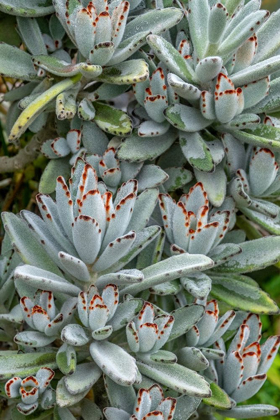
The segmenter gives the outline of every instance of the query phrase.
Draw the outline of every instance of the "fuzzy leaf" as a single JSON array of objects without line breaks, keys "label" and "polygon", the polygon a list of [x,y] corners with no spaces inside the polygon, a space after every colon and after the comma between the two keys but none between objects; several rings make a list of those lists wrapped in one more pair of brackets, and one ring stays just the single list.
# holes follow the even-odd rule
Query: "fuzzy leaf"
[{"label": "fuzzy leaf", "polygon": [[[210,10],[209,5],[207,0],[202,0],[198,3],[197,1],[191,0],[189,6],[190,10],[188,16],[188,20],[190,32],[193,44],[198,58],[203,58],[204,56],[205,50],[207,46],[208,36],[208,23]],[[200,23],[203,22],[203,25]]]},{"label": "fuzzy leaf", "polygon": [[103,103],[95,102],[94,106],[96,111],[95,119],[94,120],[98,127],[99,127],[106,132],[119,136],[126,135],[130,134],[132,130],[132,124],[130,119],[127,114],[122,111]]},{"label": "fuzzy leaf", "polygon": [[219,413],[223,416],[236,419],[244,419],[257,418],[255,417],[262,418],[268,416],[275,416],[278,414],[278,410],[276,407],[269,405],[259,404],[256,404],[252,405],[244,405],[233,407],[231,410],[227,411],[222,411]]},{"label": "fuzzy leaf", "polygon": [[251,220],[261,226],[266,230],[272,234],[276,235],[280,235],[280,223],[272,218],[251,209],[242,207],[242,212]]},{"label": "fuzzy leaf", "polygon": [[172,167],[170,168],[165,168],[165,172],[168,174],[169,178],[164,184],[164,188],[168,191],[174,191],[179,188],[182,188],[183,186],[191,181],[193,177],[192,172],[182,167]]},{"label": "fuzzy leaf", "polygon": [[149,71],[147,63],[143,60],[139,59],[140,60],[131,60],[121,63],[117,64],[113,66],[105,67],[101,75],[96,79],[103,82],[110,83],[115,85],[119,85],[137,83],[146,80],[149,75]]},{"label": "fuzzy leaf", "polygon": [[141,282],[142,281],[144,277],[140,270],[133,269],[131,270],[123,270],[116,273],[109,274],[102,276],[100,276],[97,280],[95,284],[98,288],[102,288],[106,286],[108,284],[112,283],[118,286],[128,284]]},{"label": "fuzzy leaf", "polygon": [[94,362],[79,364],[73,374],[65,377],[64,383],[67,390],[70,394],[75,395],[90,389],[96,383],[100,376],[101,376],[102,372]]},{"label": "fuzzy leaf", "polygon": [[254,63],[260,62],[268,58],[277,53],[280,46],[277,28],[279,27],[280,21],[280,10],[275,11],[257,32],[258,42],[258,46],[256,54],[254,58]]},{"label": "fuzzy leaf", "polygon": [[268,294],[260,289],[257,283],[253,284],[246,280],[250,280],[245,276],[230,274],[218,274],[211,274],[212,286],[211,294],[216,298],[225,302],[235,309],[244,310],[254,313],[261,313],[274,314],[279,313],[279,309],[276,303],[270,298]]},{"label": "fuzzy leaf", "polygon": [[183,16],[182,10],[173,7],[169,7],[164,9],[158,10],[154,10],[144,13],[130,21],[127,25],[124,33],[123,40],[126,40],[136,35],[140,32],[145,32],[157,34],[165,31],[170,28],[179,23]]},{"label": "fuzzy leaf", "polygon": [[280,237],[275,237],[271,236],[253,240],[239,244],[239,245],[242,250],[240,254],[236,255],[231,259],[215,269],[219,272],[230,273],[244,273],[261,269],[273,264],[277,263],[280,259]]},{"label": "fuzzy leaf", "polygon": [[240,23],[236,25],[234,29],[222,43],[219,48],[218,53],[224,55],[230,54],[234,51],[246,41],[257,28],[259,24],[263,22],[268,15],[268,11],[263,10],[253,13],[248,14]]},{"label": "fuzzy leaf", "polygon": [[31,54],[47,54],[47,50],[37,21],[36,19],[17,17],[17,24],[23,40]]},{"label": "fuzzy leaf", "polygon": [[120,270],[122,268],[143,250],[147,246],[160,234],[161,230],[160,226],[150,226],[145,228],[141,231],[137,233],[136,238],[132,246],[127,255],[123,257],[117,262],[102,273],[102,274],[106,274]]},{"label": "fuzzy leaf", "polygon": [[86,344],[90,341],[90,339],[87,333],[84,328],[80,325],[76,324],[70,324],[63,328],[63,329],[61,333],[61,339],[66,343],[73,346],[82,346]]},{"label": "fuzzy leaf", "polygon": [[108,394],[110,405],[119,409],[122,409],[129,413],[133,411],[134,407],[136,394],[133,386],[128,387],[124,387],[117,384],[108,377],[104,375],[104,379],[106,386],[106,390]]},{"label": "fuzzy leaf", "polygon": [[31,17],[35,17],[44,16],[50,14],[54,12],[54,8],[51,0],[25,0],[24,4],[23,4],[17,0],[0,0],[0,11],[10,14],[18,16],[27,17],[27,16]]},{"label": "fuzzy leaf", "polygon": [[0,379],[3,381],[15,376],[25,377],[31,375],[36,374],[40,367],[47,367],[53,369],[57,368],[56,360],[56,356],[55,352],[44,353],[39,352],[35,353],[19,353],[19,355],[17,351],[2,351],[0,354]]},{"label": "fuzzy leaf", "polygon": [[[4,43],[0,43],[0,54],[1,58],[0,65],[0,73],[9,77],[17,79],[28,80],[32,80],[37,79],[37,73],[33,66],[31,56],[26,52],[20,49]],[[0,11],[1,9],[1,3],[0,5]]]},{"label": "fuzzy leaf", "polygon": [[207,405],[209,405],[216,408],[217,409],[230,409],[231,407],[231,401],[230,399],[224,390],[218,386],[215,382],[210,383],[210,388],[212,392],[212,397],[203,399],[203,403]]},{"label": "fuzzy leaf", "polygon": [[196,169],[202,171],[207,172],[211,172],[215,169],[213,158],[207,144],[203,139],[198,132],[191,133],[181,132],[180,135],[180,144],[183,152],[190,165]]},{"label": "fuzzy leaf", "polygon": [[199,375],[195,372],[183,366],[176,364],[166,364],[155,362],[149,361],[148,363],[137,361],[137,364],[141,373],[157,382],[166,386],[174,390],[183,394],[198,397],[209,397],[211,394],[209,386],[202,376]]},{"label": "fuzzy leaf", "polygon": [[159,36],[155,35],[149,35],[147,38],[147,42],[154,51],[158,58],[163,62],[164,62],[171,72],[182,78],[184,80],[190,82],[196,81],[196,78],[194,72],[190,66],[188,65],[186,61],[174,47],[167,41],[163,38]]},{"label": "fuzzy leaf", "polygon": [[45,168],[40,180],[39,185],[39,192],[43,194],[50,194],[55,191],[56,184],[56,180],[59,175],[66,179],[70,177],[70,170],[69,157],[57,159],[50,160]]},{"label": "fuzzy leaf", "polygon": [[67,281],[62,277],[46,270],[29,265],[24,265],[17,268],[14,275],[15,277],[15,281],[21,282],[25,281],[29,285],[37,289],[45,290],[49,291],[67,293],[75,297],[81,290],[76,286],[72,284]]},{"label": "fuzzy leaf", "polygon": [[135,359],[120,347],[112,343],[105,341],[95,342],[91,343],[90,348],[90,352],[93,359],[103,372],[108,376],[115,382],[121,385],[126,386],[131,385],[135,382],[137,374],[137,369]]},{"label": "fuzzy leaf", "polygon": [[169,337],[168,341],[174,340],[184,334],[188,331],[200,320],[204,313],[204,307],[200,305],[190,305],[174,310],[171,314],[175,319],[170,336]]},{"label": "fuzzy leaf", "polygon": [[180,130],[188,132],[195,132],[201,130],[205,128],[211,124],[210,120],[206,119],[202,116],[200,111],[194,108],[184,105],[180,104],[176,104],[170,106],[164,111],[166,118],[172,125]]},{"label": "fuzzy leaf", "polygon": [[209,365],[208,361],[205,357],[200,350],[195,347],[186,347],[182,348],[177,352],[179,364],[180,364],[190,369],[197,371],[197,372],[205,370]]},{"label": "fuzzy leaf", "polygon": [[37,55],[32,58],[34,64],[38,66],[55,75],[62,77],[69,77],[74,76],[80,73],[87,77],[94,79],[101,74],[102,70],[101,66],[97,65],[93,65],[84,63],[79,63],[75,65],[66,62],[54,56],[42,55]]},{"label": "fuzzy leaf", "polygon": [[250,66],[234,74],[231,78],[232,82],[234,83],[235,87],[241,86],[264,78],[280,69],[280,59],[279,55],[277,55],[261,62]]},{"label": "fuzzy leaf", "polygon": [[119,304],[115,313],[113,317],[110,321],[110,322],[115,332],[123,327],[134,318],[135,315],[139,312],[143,305],[143,303],[141,299],[130,299],[130,300],[123,301],[125,302]]},{"label": "fuzzy leaf", "polygon": [[154,188],[164,183],[168,178],[168,176],[165,171],[162,170],[159,166],[155,165],[144,165],[140,173],[137,178],[138,182],[138,191],[142,191],[148,188]]},{"label": "fuzzy leaf", "polygon": [[77,403],[83,399],[88,392],[88,389],[78,394],[74,395],[69,393],[65,385],[64,379],[66,379],[64,377],[59,380],[56,390],[56,400],[58,407],[69,407]]},{"label": "fuzzy leaf", "polygon": [[226,193],[227,179],[222,164],[215,167],[215,172],[211,173],[203,172],[196,170],[194,170],[196,177],[199,182],[202,182],[204,187],[206,191],[210,202],[216,207],[220,207],[224,201]]},{"label": "fuzzy leaf", "polygon": [[265,147],[269,149],[274,149],[278,150],[280,147],[280,129],[276,127],[263,124],[258,124],[257,127],[244,131],[235,130],[230,132],[234,135],[233,136],[242,141],[260,147]]},{"label": "fuzzy leaf", "polygon": [[47,336],[43,333],[35,331],[23,331],[19,333],[14,337],[14,341],[19,345],[20,345],[31,347],[45,347],[55,340],[56,336]]},{"label": "fuzzy leaf", "polygon": [[45,108],[57,95],[66,90],[72,87],[81,79],[81,75],[76,75],[71,78],[63,80],[59,82],[41,94],[24,109],[15,123],[11,130],[9,138],[11,142],[19,138],[26,130],[31,124]]},{"label": "fuzzy leaf", "polygon": [[118,150],[118,158],[126,161],[133,162],[140,162],[146,160],[150,160],[154,159],[160,155],[168,149],[172,145],[175,140],[177,136],[176,130],[172,129],[167,132],[167,133],[160,136],[154,137],[141,137],[134,133],[121,144]]},{"label": "fuzzy leaf", "polygon": [[[102,420],[103,418],[102,412],[101,411],[97,405],[93,402],[86,398],[81,402],[81,412],[83,419],[84,420]],[[64,419],[67,420],[69,419]]]},{"label": "fuzzy leaf", "polygon": [[136,232],[140,231],[145,228],[148,222],[157,203],[158,199],[158,190],[155,188],[151,188],[148,190],[144,190],[141,194],[137,196],[134,207],[132,216],[126,230],[132,230]]},{"label": "fuzzy leaf", "polygon": [[59,370],[65,375],[70,374],[70,375],[75,371],[76,367],[76,353],[74,348],[66,343],[64,343],[58,350],[56,354],[56,360]]},{"label": "fuzzy leaf", "polygon": [[177,402],[176,407],[174,418],[176,420],[186,420],[186,418],[190,418],[194,413],[195,416],[195,412],[201,401],[201,399],[196,397],[191,397],[184,395],[177,398]]},{"label": "fuzzy leaf", "polygon": [[203,270],[212,266],[213,262],[207,257],[202,255],[188,254],[187,253],[167,258],[169,259],[164,260],[142,270],[144,275],[144,279],[141,283],[132,285],[127,287],[122,290],[121,294],[129,293],[134,295],[146,289],[171,280],[181,277],[190,272]]},{"label": "fuzzy leaf", "polygon": [[2,218],[4,225],[6,231],[11,241],[15,246],[23,262],[29,264],[33,264],[43,269],[48,270],[56,274],[60,275],[60,271],[38,241],[34,233],[30,230],[25,221],[15,215],[11,213],[2,213]]}]

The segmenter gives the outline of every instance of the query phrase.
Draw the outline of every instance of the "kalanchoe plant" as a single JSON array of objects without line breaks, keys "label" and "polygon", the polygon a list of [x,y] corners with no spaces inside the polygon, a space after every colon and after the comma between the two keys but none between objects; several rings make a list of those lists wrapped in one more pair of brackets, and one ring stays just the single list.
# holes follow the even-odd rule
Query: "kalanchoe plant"
[{"label": "kalanchoe plant", "polygon": [[229,188],[232,195],[236,201],[237,206],[248,218],[257,223],[273,234],[280,234],[280,219],[279,206],[270,201],[264,199],[268,199],[273,200],[273,198],[277,199],[280,187],[279,182],[279,167],[274,153],[268,149],[259,148],[256,150],[248,150],[249,157],[248,162],[244,161],[244,166],[237,169],[236,174],[231,183]]},{"label": "kalanchoe plant", "polygon": [[70,322],[77,305],[77,298],[71,298],[64,302],[60,311],[56,309],[52,292],[44,291],[38,291],[35,296],[34,301],[26,296],[25,296],[20,299],[20,304],[22,312],[23,318],[27,324],[32,330],[20,332],[14,337],[14,341],[20,345],[34,347],[43,347],[53,342],[55,339],[60,337],[60,332],[64,325]]},{"label": "kalanchoe plant", "polygon": [[[104,413],[107,420],[119,419],[136,420],[145,420],[154,418],[160,420],[164,419],[168,419],[173,420],[176,406],[176,399],[170,397],[164,398],[164,394],[161,388],[157,385],[153,385],[153,386],[146,390],[146,389],[141,388],[135,396],[135,404],[133,408],[133,414],[128,413],[124,410],[112,407],[106,408],[104,409]],[[133,401],[129,401],[130,404]]]},{"label": "kalanchoe plant", "polygon": [[19,377],[14,377],[5,383],[5,389],[6,395],[10,398],[21,398],[21,402],[16,405],[19,412],[25,415],[33,413],[39,406],[45,410],[53,407],[55,403],[55,399],[54,390],[51,388],[50,383],[54,376],[55,372],[51,369],[44,367],[39,369],[35,376],[29,376],[22,379]]},{"label": "kalanchoe plant", "polygon": [[[0,354],[0,410],[7,419],[27,418],[73,420],[168,420],[231,418],[255,418],[273,416],[279,410],[271,405],[246,403],[263,385],[280,343],[278,335],[262,340],[259,314],[279,314],[279,306],[259,285],[251,273],[280,263],[279,163],[280,137],[280,39],[279,34],[280,10],[271,15],[261,8],[261,0],[194,0],[171,2],[136,0],[25,0],[0,0],[0,10],[7,19],[7,25],[16,38],[0,43],[0,73],[9,90],[0,97],[7,114],[4,137],[15,144],[0,156],[0,173],[29,169],[40,152],[44,155],[38,166],[48,161],[40,179],[36,160],[37,210],[32,201],[18,215],[5,211],[2,216],[5,233],[0,258],[0,342],[4,344]],[[9,207],[9,197],[16,194],[14,189],[2,206]]]},{"label": "kalanchoe plant", "polygon": [[237,418],[256,414],[258,411],[262,416],[271,409],[271,407],[236,405],[236,403],[242,402],[252,397],[262,386],[266,379],[266,373],[273,362],[280,344],[280,336],[275,336],[268,338],[266,342],[260,345],[261,332],[262,326],[258,315],[249,314],[241,325],[233,339],[227,351],[223,339],[218,339],[213,348],[221,350],[225,352],[225,359],[222,361],[216,361],[212,363],[212,374],[216,375],[216,380],[219,384],[223,383],[223,388],[232,399],[235,402],[233,406],[234,415],[238,416]]}]

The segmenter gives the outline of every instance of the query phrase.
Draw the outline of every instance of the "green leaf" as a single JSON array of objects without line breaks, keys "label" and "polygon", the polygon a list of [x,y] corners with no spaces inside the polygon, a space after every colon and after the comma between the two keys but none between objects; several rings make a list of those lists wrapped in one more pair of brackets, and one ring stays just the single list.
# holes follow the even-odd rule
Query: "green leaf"
[{"label": "green leaf", "polygon": [[132,123],[130,119],[126,113],[120,110],[99,102],[95,102],[94,105],[96,113],[94,120],[98,127],[107,132],[114,135],[121,136],[130,134],[132,130]]},{"label": "green leaf", "polygon": [[243,142],[247,143],[252,144],[259,147],[267,147],[265,148],[280,150],[280,129],[276,127],[263,124],[259,124],[253,129],[243,131],[239,130],[231,130],[225,129],[224,131],[230,132],[234,137]]},{"label": "green leaf", "polygon": [[99,273],[100,275],[107,274],[118,271],[125,266],[135,257],[159,235],[161,231],[160,227],[156,225],[152,225],[154,226],[149,226],[145,228],[139,232],[137,232],[136,238],[132,246],[127,254],[114,264],[110,267],[102,272]]},{"label": "green leaf", "polygon": [[15,17],[4,14],[1,14],[0,23],[0,42],[4,42],[4,43],[18,47],[19,47],[21,43],[21,39],[17,31],[16,30],[16,21]]},{"label": "green leaf", "polygon": [[102,374],[102,372],[94,362],[84,363],[78,365],[74,373],[65,377],[64,383],[67,390],[73,395],[75,395],[90,389],[97,381]]},{"label": "green leaf", "polygon": [[[39,289],[54,292],[61,292],[64,294],[68,294],[72,296],[76,296],[80,293],[81,289],[78,287],[70,283],[62,277],[51,272],[44,270],[40,268],[28,265],[23,265],[16,268],[14,276],[15,278],[16,284],[24,283],[35,288],[36,290]],[[76,328],[79,326],[75,324]]]},{"label": "green leaf", "polygon": [[204,54],[207,47],[208,41],[208,36],[209,16],[210,8],[207,0],[200,0],[199,2],[195,1],[190,2],[189,6],[189,10],[188,19],[191,37],[193,45],[197,55],[200,59],[204,57]]},{"label": "green leaf", "polygon": [[231,401],[225,391],[219,387],[216,383],[212,382],[210,385],[210,388],[212,392],[212,396],[209,398],[204,398],[203,401],[204,404],[214,407],[218,409],[230,409],[231,407]]},{"label": "green leaf", "polygon": [[274,219],[263,214],[248,208],[241,208],[240,210],[251,220],[256,223],[263,227],[266,230],[272,234],[279,235],[280,235],[280,222]]},{"label": "green leaf", "polygon": [[135,381],[137,377],[137,368],[135,359],[123,349],[119,346],[110,342],[106,341],[93,341],[90,345],[90,350],[91,356],[100,369],[115,382],[121,385],[126,386],[132,385]]},{"label": "green leaf", "polygon": [[17,252],[21,258],[24,263],[28,264],[32,264],[43,269],[53,272],[55,274],[59,275],[62,273],[60,271],[47,253],[43,247],[38,241],[34,233],[28,226],[24,220],[12,213],[7,213],[3,212],[2,215],[3,223],[6,231]]},{"label": "green leaf", "polygon": [[183,186],[191,181],[193,177],[192,172],[182,167],[172,167],[170,168],[166,168],[164,169],[167,174],[168,174],[169,178],[164,184],[164,188],[168,191],[175,191],[175,190],[183,187]]},{"label": "green leaf", "polygon": [[75,371],[76,367],[76,353],[74,348],[66,343],[64,343],[58,350],[56,354],[56,359],[58,367],[62,373],[66,375],[69,374],[71,375]]},{"label": "green leaf", "polygon": [[149,77],[149,69],[147,63],[143,60],[138,59],[134,60],[131,60],[108,67],[104,67],[102,74],[98,76],[97,80],[116,85],[130,84],[135,83],[141,82],[145,80]]},{"label": "green leaf", "polygon": [[152,160],[159,156],[167,150],[174,142],[178,134],[176,130],[170,129],[168,132],[160,136],[154,137],[139,137],[136,133],[132,133],[132,135],[123,142],[120,146],[117,154],[119,159],[131,162],[140,162],[146,160]]},{"label": "green leaf", "polygon": [[195,132],[203,129],[210,125],[212,121],[204,118],[199,110],[185,105],[180,104],[172,105],[165,109],[164,113],[166,118],[172,125],[180,130],[188,132]]},{"label": "green leaf", "polygon": [[191,272],[203,270],[212,267],[213,263],[211,259],[203,255],[189,254],[185,253],[180,255],[173,256],[157,263],[142,270],[145,279],[139,284],[134,284],[124,288],[121,292],[122,295],[129,293],[134,295],[148,288],[153,287],[166,281],[170,281],[180,277],[182,277]]},{"label": "green leaf", "polygon": [[[99,407],[92,401],[86,398],[81,402],[81,412],[83,420],[101,420],[103,419],[103,415]],[[64,420],[69,420],[68,418]]]},{"label": "green leaf", "polygon": [[212,285],[211,295],[216,298],[225,302],[235,309],[249,311],[253,313],[257,313],[274,314],[279,313],[279,309],[276,303],[271,299],[267,293],[260,289],[257,283],[252,282],[250,278],[240,275],[211,273]]},{"label": "green leaf", "polygon": [[119,304],[115,313],[113,317],[110,321],[110,323],[115,331],[119,330],[120,329],[133,319],[136,314],[138,314],[141,309],[143,305],[143,301],[140,299],[129,299],[131,300],[126,300],[122,303]]},{"label": "green leaf", "polygon": [[155,35],[149,35],[147,38],[147,42],[154,51],[156,55],[159,59],[165,63],[169,70],[184,80],[188,82],[194,82],[198,81],[193,70],[187,63],[187,62],[179,52],[167,41],[163,38],[159,36]]},{"label": "green leaf", "polygon": [[93,79],[100,75],[102,71],[102,67],[98,65],[94,65],[83,63],[74,64],[70,64],[54,56],[42,55],[37,55],[32,58],[34,64],[42,68],[55,75],[63,77],[70,77],[81,73],[85,76],[89,78]]},{"label": "green leaf", "polygon": [[244,273],[259,270],[273,264],[276,264],[280,259],[280,236],[271,236],[240,243],[239,245],[242,250],[240,254],[234,256],[233,258],[217,267],[215,270],[219,272],[230,273]]},{"label": "green leaf", "polygon": [[[11,130],[9,138],[10,141],[13,141],[19,138],[45,108],[57,95],[66,90],[72,87],[81,79],[81,75],[76,75],[71,78],[63,80],[59,82],[41,94],[25,108],[18,118]],[[1,45],[0,47],[0,53],[1,51]]]},{"label": "green leaf", "polygon": [[210,202],[216,207],[220,207],[224,201],[226,195],[227,179],[223,166],[223,162],[220,165],[216,166],[215,171],[210,173],[199,171],[195,169],[194,170],[195,175],[197,179],[197,181],[202,182],[204,187],[206,191]]},{"label": "green leaf", "polygon": [[39,186],[39,192],[43,194],[50,194],[55,191],[56,185],[56,180],[58,176],[63,176],[67,180],[70,175],[70,170],[71,168],[69,162],[69,157],[62,158],[49,161],[40,179]]},{"label": "green leaf", "polygon": [[[254,59],[254,63],[262,61],[276,54],[280,46],[280,42],[278,29],[280,24],[280,10],[278,10],[271,15],[258,31],[257,35],[258,37],[258,47]],[[279,1],[277,5],[279,8]],[[272,3],[277,3],[275,1]],[[267,3],[271,3],[271,1]]]},{"label": "green leaf", "polygon": [[40,28],[37,20],[33,18],[29,18],[17,17],[17,26],[21,35],[23,41],[25,45],[32,55],[37,54],[47,54],[47,50]]},{"label": "green leaf", "polygon": [[[276,417],[269,417],[269,419],[276,419],[278,414],[278,408],[271,405],[259,404],[254,404],[250,405],[243,405],[237,406],[228,411],[223,411],[219,413],[227,418],[242,419],[259,418],[263,418],[269,416],[276,416]],[[266,398],[269,398],[269,394],[267,391],[263,395],[265,396],[267,392]],[[263,398],[260,393],[260,399]]]},{"label": "green leaf", "polygon": [[0,351],[0,380],[7,380],[15,376],[25,377],[31,375],[35,374],[42,367],[48,367],[52,369],[57,368],[56,361],[56,356],[55,352],[43,353],[39,352],[33,353],[17,353],[17,351],[6,351]]},{"label": "green leaf", "polygon": [[73,395],[68,392],[64,382],[64,376],[58,383],[56,390],[56,401],[58,406],[61,407],[69,407],[77,403],[83,399],[88,392],[88,389],[80,393]]},{"label": "green leaf", "polygon": [[198,132],[191,133],[181,132],[180,135],[180,143],[183,153],[191,166],[198,170],[206,172],[212,172],[215,167],[213,159],[210,151],[206,143],[203,139]]},{"label": "green leaf", "polygon": [[171,341],[179,337],[184,334],[188,331],[200,320],[204,313],[204,306],[193,304],[195,305],[190,305],[182,307],[171,312],[171,314],[175,319],[170,336],[169,337],[168,341]]},{"label": "green leaf", "polygon": [[0,73],[5,76],[11,77],[16,79],[27,80],[33,80],[38,78],[37,73],[33,65],[31,55],[24,51],[18,48],[4,43],[0,43]]},{"label": "green leaf", "polygon": [[245,69],[238,72],[233,75],[231,79],[235,86],[236,87],[242,86],[249,83],[259,80],[266,77],[280,69],[280,56],[277,55],[265,60],[258,63],[245,68]]},{"label": "green leaf", "polygon": [[163,363],[167,363],[167,364],[171,363],[172,364],[177,362],[177,358],[175,354],[165,350],[158,350],[157,352],[150,355],[149,356],[151,361],[159,362]]},{"label": "green leaf", "polygon": [[18,0],[0,0],[0,11],[13,15],[27,17],[35,17],[44,16],[50,14],[54,12],[54,8],[52,4],[52,0],[24,0],[24,3]]},{"label": "green leaf", "polygon": [[159,10],[155,10],[149,11],[138,16],[130,21],[127,25],[124,33],[123,40],[130,38],[139,33],[148,31],[150,33],[157,34],[165,31],[179,23],[183,17],[183,13],[180,9],[172,7]]},{"label": "green leaf", "polygon": [[211,395],[209,386],[205,379],[192,370],[178,364],[169,364],[154,362],[150,360],[148,363],[137,361],[138,367],[141,373],[157,382],[166,386],[172,389],[177,392],[188,395],[198,397],[207,397]]}]

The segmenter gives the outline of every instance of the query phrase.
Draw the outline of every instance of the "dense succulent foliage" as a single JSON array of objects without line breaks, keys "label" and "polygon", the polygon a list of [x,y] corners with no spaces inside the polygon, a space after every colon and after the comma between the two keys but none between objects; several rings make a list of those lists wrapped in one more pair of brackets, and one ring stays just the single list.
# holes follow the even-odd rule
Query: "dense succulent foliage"
[{"label": "dense succulent foliage", "polygon": [[276,264],[280,261],[280,117],[280,10],[272,14],[260,9],[262,0],[193,0],[172,2],[155,0],[25,0],[0,0],[0,11],[14,17],[23,47],[0,43],[0,74],[15,80],[15,88],[2,95],[8,110],[6,129],[10,141],[16,145],[26,132],[32,138],[15,158],[1,157],[1,172],[12,171],[32,161],[40,152],[49,160],[40,181],[36,212],[22,210],[19,215],[3,212],[2,217],[5,233],[0,261],[0,340],[5,345],[0,354],[0,394],[5,418],[9,419],[158,420],[214,419],[218,417],[250,419],[278,414],[274,406],[242,404],[261,389],[280,344],[280,335],[262,340],[260,314],[279,314],[278,306],[247,273]]}]

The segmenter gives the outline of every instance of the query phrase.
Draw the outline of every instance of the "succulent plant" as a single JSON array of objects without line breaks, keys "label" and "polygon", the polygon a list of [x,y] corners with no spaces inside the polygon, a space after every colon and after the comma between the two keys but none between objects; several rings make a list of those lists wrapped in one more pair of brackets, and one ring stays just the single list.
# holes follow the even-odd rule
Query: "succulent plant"
[{"label": "succulent plant", "polygon": [[39,290],[36,294],[34,300],[31,299],[25,296],[20,299],[20,304],[24,321],[35,331],[30,330],[17,333],[13,340],[20,345],[34,347],[43,347],[52,343],[55,339],[60,337],[60,331],[65,325],[65,324],[70,322],[77,305],[77,298],[71,298],[64,302],[61,308],[60,312],[55,308],[54,297],[52,292]]},{"label": "succulent plant", "polygon": [[[156,419],[160,420],[165,419],[173,420],[176,406],[176,399],[170,397],[164,398],[164,394],[162,390],[159,386],[155,384],[148,389],[141,388],[135,396],[135,404],[133,408],[133,414],[131,415],[124,410],[112,407],[106,408],[104,409],[104,413],[107,420],[116,419],[138,420]],[[132,401],[129,401],[130,405]]]},{"label": "succulent plant", "polygon": [[259,148],[250,152],[248,159],[249,162],[244,162],[244,167],[238,168],[230,186],[231,193],[234,198],[239,209],[251,220],[259,224],[273,234],[279,234],[279,206],[271,202],[263,199],[270,199],[277,198],[279,194],[279,167],[274,153],[268,149]]},{"label": "succulent plant", "polygon": [[227,351],[226,351],[223,339],[218,339],[213,348],[222,349],[225,353],[225,357],[224,361],[216,361],[212,363],[212,372],[217,374],[216,379],[220,385],[223,380],[223,388],[232,399],[234,401],[233,410],[239,418],[245,415],[254,415],[259,410],[268,410],[268,407],[237,406],[236,403],[242,402],[248,399],[258,391],[266,380],[266,373],[273,362],[280,344],[280,340],[279,336],[275,336],[268,338],[266,342],[260,345],[261,332],[262,326],[258,315],[249,314],[240,326]]},{"label": "succulent plant", "polygon": [[280,263],[279,165],[280,135],[280,40],[279,36],[280,10],[272,14],[260,9],[261,0],[191,0],[176,3],[140,0],[44,0],[0,0],[0,11],[9,16],[12,32],[15,24],[22,47],[0,42],[0,74],[14,88],[1,95],[7,114],[4,130],[18,155],[0,157],[0,173],[13,172],[31,164],[41,151],[45,165],[36,199],[38,210],[33,211],[33,201],[17,215],[6,211],[1,215],[5,232],[0,259],[0,340],[5,346],[0,352],[0,395],[11,399],[2,406],[5,418],[69,419],[146,420],[214,420],[216,415],[226,418],[258,418],[277,414],[277,408],[262,404],[242,404],[260,390],[280,345],[278,335],[261,342],[261,324],[259,314],[279,314],[279,307],[249,274]]},{"label": "succulent plant", "polygon": [[5,389],[6,395],[10,398],[21,398],[21,402],[16,405],[19,412],[25,415],[28,415],[32,413],[38,408],[39,404],[45,410],[53,407],[55,403],[55,398],[53,390],[49,385],[54,376],[55,372],[51,369],[46,367],[41,367],[38,371],[35,376],[29,376],[22,379],[19,377],[14,377],[5,383]]}]

